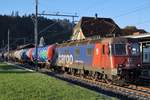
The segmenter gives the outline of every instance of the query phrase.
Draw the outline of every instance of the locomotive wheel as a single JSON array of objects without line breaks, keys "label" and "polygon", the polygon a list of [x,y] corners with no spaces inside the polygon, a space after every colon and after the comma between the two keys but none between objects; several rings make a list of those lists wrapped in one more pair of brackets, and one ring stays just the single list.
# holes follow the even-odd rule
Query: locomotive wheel
[{"label": "locomotive wheel", "polygon": [[94,77],[93,79],[95,82],[98,78],[98,74],[99,73],[95,72],[93,77]]},{"label": "locomotive wheel", "polygon": [[83,75],[84,73],[82,69],[79,69],[79,75],[82,79],[84,76]]}]

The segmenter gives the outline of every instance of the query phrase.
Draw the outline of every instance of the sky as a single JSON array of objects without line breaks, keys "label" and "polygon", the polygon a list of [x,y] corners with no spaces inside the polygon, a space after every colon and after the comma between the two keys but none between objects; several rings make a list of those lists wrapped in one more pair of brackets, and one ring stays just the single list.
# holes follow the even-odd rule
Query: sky
[{"label": "sky", "polygon": [[[126,26],[135,26],[138,28],[144,29],[149,32],[150,32],[150,0],[38,0],[39,2],[39,13],[45,12],[46,13],[55,13],[59,12],[59,14],[69,14],[73,15],[76,13],[79,17],[74,19],[77,21],[83,16],[94,16],[96,12],[98,15],[98,17],[102,17],[111,18],[119,25],[119,27],[123,28]],[[12,11],[19,11],[19,14],[22,15],[27,14],[31,14],[35,12],[35,0],[0,0],[0,14],[3,15],[11,15]],[[59,17],[54,17],[50,16],[48,17],[52,19],[57,18],[61,18]]]}]

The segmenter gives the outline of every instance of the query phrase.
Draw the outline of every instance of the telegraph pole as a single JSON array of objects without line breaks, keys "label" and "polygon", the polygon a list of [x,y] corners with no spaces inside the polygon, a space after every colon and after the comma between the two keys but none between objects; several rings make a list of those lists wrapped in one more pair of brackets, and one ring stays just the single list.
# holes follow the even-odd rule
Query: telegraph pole
[{"label": "telegraph pole", "polygon": [[7,47],[8,51],[8,55],[7,56],[9,62],[9,50],[10,46],[9,45],[10,45],[9,40],[9,36],[10,32],[8,28],[8,48]]},{"label": "telegraph pole", "polygon": [[38,60],[37,62],[38,56],[38,0],[35,0],[36,3],[35,8],[35,17],[34,28],[35,42],[35,67],[37,71],[38,69]]}]

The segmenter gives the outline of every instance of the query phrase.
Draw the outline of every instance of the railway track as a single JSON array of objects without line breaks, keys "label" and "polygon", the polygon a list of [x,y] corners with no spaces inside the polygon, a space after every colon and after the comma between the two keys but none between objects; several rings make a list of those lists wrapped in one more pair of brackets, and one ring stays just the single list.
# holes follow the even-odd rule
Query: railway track
[{"label": "railway track", "polygon": [[56,77],[63,80],[68,81],[72,83],[73,83],[84,86],[88,87],[88,86],[94,89],[99,90],[105,91],[110,93],[110,92],[115,94],[112,94],[119,98],[126,100],[127,99],[143,100],[150,100],[150,88],[145,87],[141,86],[132,85],[121,87],[123,86],[118,86],[113,84],[109,84],[102,82],[91,80],[84,78],[79,77],[67,74],[61,74],[52,72],[46,69],[42,70],[40,70],[40,72],[48,74]]},{"label": "railway track", "polygon": [[[53,72],[47,69],[40,69],[39,72],[50,75],[51,76],[64,80],[69,82],[83,86],[92,89],[98,91],[96,90],[103,92],[105,91],[105,94],[109,93],[113,94],[113,96],[115,95],[117,97],[125,100],[127,99],[144,100],[150,100],[150,88],[141,86],[132,85],[132,84],[128,86],[125,86],[123,87],[112,84],[108,84],[106,83],[93,80],[87,79],[88,78],[83,78],[76,76],[75,76],[68,74],[60,73],[62,74],[54,72]],[[23,67],[25,67],[24,65]]]},{"label": "railway track", "polygon": [[139,86],[133,85],[129,85],[127,88],[140,91],[146,93],[150,94],[150,88],[146,87]]},{"label": "railway track", "polygon": [[105,88],[106,90],[106,88],[111,90],[113,92],[121,94],[126,96],[130,98],[138,99],[143,100],[150,100],[150,89],[149,88],[141,87],[136,86],[136,88],[133,84],[131,87],[131,85],[127,87],[123,87],[114,85],[101,82],[91,80],[87,79],[83,79],[79,77],[71,76],[69,75],[70,78],[73,78],[79,80],[84,80],[84,81],[92,84],[95,85],[100,88]]}]

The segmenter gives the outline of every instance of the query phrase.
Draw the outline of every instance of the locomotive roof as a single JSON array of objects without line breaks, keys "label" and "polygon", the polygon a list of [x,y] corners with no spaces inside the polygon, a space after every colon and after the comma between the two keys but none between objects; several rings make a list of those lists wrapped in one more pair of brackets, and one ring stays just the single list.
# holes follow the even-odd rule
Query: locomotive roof
[{"label": "locomotive roof", "polygon": [[125,43],[130,42],[137,41],[137,39],[128,38],[122,37],[111,37],[109,38],[104,38],[96,39],[92,39],[88,38],[88,39],[79,40],[67,41],[61,44],[56,45],[59,47],[69,46],[76,45],[86,44],[101,43],[113,43],[111,44],[116,43]]}]

